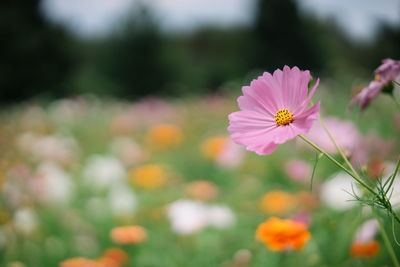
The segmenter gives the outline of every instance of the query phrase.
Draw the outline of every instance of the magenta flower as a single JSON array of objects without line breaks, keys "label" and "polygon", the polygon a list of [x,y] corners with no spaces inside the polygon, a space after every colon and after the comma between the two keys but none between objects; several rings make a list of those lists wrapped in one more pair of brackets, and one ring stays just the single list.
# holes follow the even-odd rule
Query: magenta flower
[{"label": "magenta flower", "polygon": [[370,104],[371,100],[378,96],[382,90],[394,80],[400,76],[400,62],[392,59],[388,58],[383,60],[382,59],[382,63],[374,72],[375,76],[375,80],[371,81],[368,86],[364,88],[354,97],[350,103],[349,108],[351,108],[355,103],[359,102],[361,109],[365,109]]},{"label": "magenta flower", "polygon": [[286,65],[282,71],[278,68],[272,75],[266,72],[256,80],[253,80],[250,85],[242,87],[243,95],[238,98],[238,103],[240,110],[229,115],[230,124],[228,130],[231,134],[232,139],[238,144],[246,146],[247,150],[253,151],[260,155],[266,155],[272,153],[278,145],[284,143],[300,134],[304,134],[308,132],[312,125],[313,121],[318,118],[319,106],[319,102],[310,108],[307,107],[319,83],[319,78],[308,95],[308,84],[311,79],[309,71],[301,71],[296,67],[291,69]]}]

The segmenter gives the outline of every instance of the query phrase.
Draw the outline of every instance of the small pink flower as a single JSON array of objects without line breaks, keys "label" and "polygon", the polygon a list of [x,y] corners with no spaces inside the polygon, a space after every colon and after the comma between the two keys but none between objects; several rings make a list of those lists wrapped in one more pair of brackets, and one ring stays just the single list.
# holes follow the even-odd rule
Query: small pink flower
[{"label": "small pink flower", "polygon": [[243,161],[245,154],[244,155],[245,151],[244,148],[240,146],[228,139],[224,148],[218,156],[217,155],[216,161],[221,167],[230,168],[235,168],[239,166]]},{"label": "small pink flower", "polygon": [[364,88],[354,97],[350,103],[349,108],[351,108],[355,103],[360,102],[360,108],[364,109],[370,104],[371,100],[378,96],[384,87],[388,85],[394,80],[400,76],[400,61],[395,60],[388,58],[383,60],[382,59],[382,63],[374,72],[375,76],[375,80],[370,82],[368,86]]},{"label": "small pink flower", "polygon": [[229,125],[228,130],[231,134],[232,139],[238,144],[246,146],[247,150],[253,151],[260,155],[266,155],[272,153],[278,145],[284,143],[300,134],[304,134],[308,132],[312,125],[313,121],[317,119],[319,108],[319,102],[310,108],[307,107],[319,83],[319,78],[308,95],[308,84],[311,79],[309,71],[301,71],[296,67],[291,69],[286,65],[282,71],[278,68],[272,75],[266,72],[256,80],[253,80],[250,85],[242,87],[243,95],[238,98],[238,103],[240,110],[229,115],[230,127]]},{"label": "small pink flower", "polygon": [[307,162],[301,160],[297,160],[293,159],[295,160],[290,160],[285,163],[285,172],[288,176],[290,178],[296,181],[303,182],[308,182],[308,181],[311,177],[312,172],[312,168],[310,164]]},{"label": "small pink flower", "polygon": [[352,100],[350,103],[349,108],[351,108],[355,103],[359,102],[361,110],[362,109],[364,109],[370,105],[371,100],[378,96],[384,86],[384,85],[381,81],[377,81],[373,80],[375,81],[371,81],[369,85],[361,90]]}]

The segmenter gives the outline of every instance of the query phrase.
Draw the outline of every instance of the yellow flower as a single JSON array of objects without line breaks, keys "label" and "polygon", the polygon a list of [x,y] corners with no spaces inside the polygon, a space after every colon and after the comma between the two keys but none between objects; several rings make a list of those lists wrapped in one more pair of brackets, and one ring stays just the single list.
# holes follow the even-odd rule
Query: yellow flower
[{"label": "yellow flower", "polygon": [[288,193],[280,190],[275,190],[267,193],[262,196],[259,202],[259,207],[261,211],[268,214],[279,215],[286,214],[291,211],[295,207],[296,203],[295,197]]},{"label": "yellow flower", "polygon": [[167,179],[167,172],[163,166],[154,164],[143,165],[143,166],[131,169],[129,174],[129,178],[132,184],[140,188],[147,189],[153,189],[161,187],[166,183]]},{"label": "yellow flower", "polygon": [[222,136],[218,137],[212,137],[205,140],[202,145],[201,148],[202,153],[207,159],[215,161],[223,151],[227,143],[228,139],[229,138]]},{"label": "yellow flower", "polygon": [[310,239],[311,235],[307,228],[307,225],[304,223],[291,220],[282,220],[276,217],[272,217],[259,225],[256,231],[256,239],[264,243],[270,250],[277,251],[282,251],[290,249],[301,250],[304,246],[306,242]]},{"label": "yellow flower", "polygon": [[147,132],[146,140],[150,147],[156,149],[163,149],[177,146],[181,144],[184,136],[183,135],[182,130],[178,127],[174,125],[165,124],[161,124],[153,127]]},{"label": "yellow flower", "polygon": [[116,227],[112,229],[110,233],[110,237],[113,242],[117,244],[125,245],[130,244],[138,244],[144,242],[147,238],[147,230],[140,226],[131,225],[133,226],[128,226]]}]

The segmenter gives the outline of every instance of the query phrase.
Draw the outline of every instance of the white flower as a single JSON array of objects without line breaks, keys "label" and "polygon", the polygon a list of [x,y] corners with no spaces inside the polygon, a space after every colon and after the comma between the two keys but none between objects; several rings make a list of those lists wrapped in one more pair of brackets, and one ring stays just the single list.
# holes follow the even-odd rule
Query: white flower
[{"label": "white flower", "polygon": [[232,211],[227,206],[213,205],[209,205],[199,201],[182,199],[176,201],[169,205],[168,212],[168,217],[171,223],[173,231],[179,234],[191,234],[199,231],[208,226],[219,228],[224,228],[232,225],[235,221],[235,217]]},{"label": "white flower", "polygon": [[55,164],[47,162],[49,163],[43,163],[38,166],[36,177],[33,186],[36,188],[33,188],[35,193],[35,190],[38,198],[47,203],[64,203],[68,202],[71,198],[74,190],[74,185],[71,180],[71,179],[67,173]]},{"label": "white flower", "polygon": [[203,229],[207,224],[207,210],[206,205],[198,201],[186,200],[178,200],[169,205],[168,212],[168,216],[171,222],[173,231],[179,234],[191,234],[199,231]]},{"label": "white flower", "polygon": [[230,226],[234,223],[235,219],[235,217],[231,209],[226,206],[216,205],[212,205],[208,207],[208,224],[217,228],[224,228]]},{"label": "white flower", "polygon": [[353,194],[359,195],[360,191],[357,186],[354,180],[351,176],[344,172],[339,172],[327,181],[322,184],[320,195],[323,202],[330,207],[337,210],[346,210],[352,208],[356,203],[352,195]]},{"label": "white flower", "polygon": [[37,217],[35,213],[32,209],[28,208],[24,208],[20,209],[15,212],[13,221],[16,228],[16,229],[24,234],[29,234],[33,232],[37,227]]},{"label": "white flower", "polygon": [[117,216],[124,215],[129,215],[134,213],[137,207],[137,199],[135,195],[132,191],[127,184],[119,183],[112,186],[110,191],[108,195],[108,199],[111,210],[113,214]]},{"label": "white flower", "polygon": [[93,188],[97,190],[103,190],[115,183],[126,180],[126,171],[121,162],[117,158],[110,156],[93,155],[89,158],[87,164],[84,168],[83,173],[84,182],[86,186]]}]

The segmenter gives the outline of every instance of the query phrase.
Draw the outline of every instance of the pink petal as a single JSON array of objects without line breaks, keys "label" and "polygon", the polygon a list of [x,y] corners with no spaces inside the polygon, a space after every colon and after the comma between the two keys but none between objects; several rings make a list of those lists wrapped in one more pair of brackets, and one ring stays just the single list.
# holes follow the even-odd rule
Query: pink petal
[{"label": "pink petal", "polygon": [[318,78],[314,86],[311,90],[307,97],[302,104],[297,107],[293,112],[294,113],[301,113],[308,105],[315,92],[317,87],[318,87],[320,79]]},{"label": "pink petal", "polygon": [[259,155],[266,155],[270,154],[275,150],[278,145],[279,144],[275,144],[271,142],[264,145],[255,146],[251,146],[247,147],[247,150],[256,152]]},{"label": "pink petal", "polygon": [[300,104],[302,104],[307,95],[308,89],[308,83],[311,77],[308,71],[302,72],[296,67],[291,69],[287,66],[285,66],[283,71],[282,86],[282,92],[285,106],[292,112],[297,109]]},{"label": "pink petal", "polygon": [[268,128],[276,125],[274,120],[265,116],[260,115],[259,113],[248,111],[240,111],[232,113],[228,116],[230,123],[230,127],[229,125],[228,130],[232,133],[239,131],[248,131],[264,129]]},{"label": "pink petal", "polygon": [[264,72],[263,76],[261,77],[264,79],[260,79],[264,84],[268,86],[272,89],[271,96],[272,97],[273,97],[275,103],[277,103],[276,110],[276,111],[284,107],[282,97],[281,80],[283,73],[279,69],[274,72],[274,76],[267,72]]},{"label": "pink petal", "polygon": [[244,145],[248,147],[256,147],[261,145],[263,146],[271,142],[268,136],[270,136],[270,133],[276,130],[275,126],[270,128],[262,130],[257,130],[249,132],[237,132],[232,134],[231,136],[233,141],[238,144],[240,145]]},{"label": "pink petal", "polygon": [[260,114],[261,115],[269,117],[275,116],[274,115],[269,109],[265,108],[263,104],[256,100],[248,94],[243,95],[245,96],[240,96],[237,101],[240,109],[243,110],[255,112]]},{"label": "pink petal", "polygon": [[291,124],[291,126],[295,128],[298,134],[305,134],[310,130],[313,123],[318,117],[320,105],[320,101],[318,103],[306,110],[299,114],[294,116],[294,120]]},{"label": "pink petal", "polygon": [[259,77],[257,80],[253,80],[250,85],[250,87],[246,86],[242,88],[243,94],[245,96],[249,98],[253,99],[253,101],[257,102],[267,111],[272,115],[274,116],[278,107],[278,102],[276,97],[276,93],[274,93],[274,89],[269,85],[264,82],[262,77]]}]

